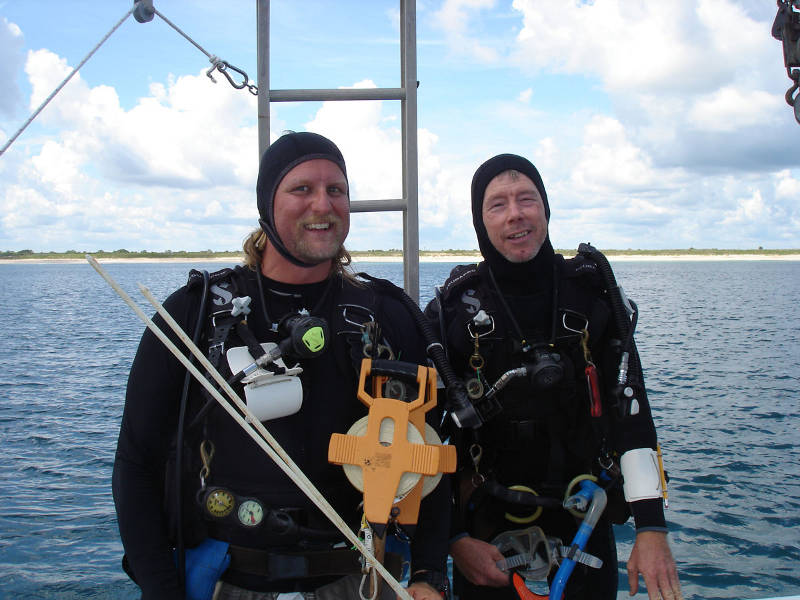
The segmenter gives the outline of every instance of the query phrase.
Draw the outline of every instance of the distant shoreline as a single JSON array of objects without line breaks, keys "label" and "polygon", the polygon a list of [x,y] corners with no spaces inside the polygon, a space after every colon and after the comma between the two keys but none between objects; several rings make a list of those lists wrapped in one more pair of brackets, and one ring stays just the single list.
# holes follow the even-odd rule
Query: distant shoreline
[{"label": "distant shoreline", "polygon": [[[664,254],[657,252],[638,251],[630,253],[608,251],[603,253],[612,262],[667,261],[671,262],[728,261],[800,261],[800,250],[796,251],[789,253],[765,253],[761,254],[753,252],[687,253]],[[190,263],[209,262],[242,264],[244,258],[240,256],[174,257],[140,257],[133,258],[111,257],[97,257],[99,263]],[[481,261],[480,253],[445,253],[425,252],[419,256],[419,263],[472,263]],[[21,263],[30,264],[79,264],[87,261],[82,258],[32,258],[0,258],[0,265]],[[402,254],[366,254],[354,253],[353,263],[375,262],[394,263],[403,263]],[[560,251],[568,257],[572,254],[567,251]]]}]

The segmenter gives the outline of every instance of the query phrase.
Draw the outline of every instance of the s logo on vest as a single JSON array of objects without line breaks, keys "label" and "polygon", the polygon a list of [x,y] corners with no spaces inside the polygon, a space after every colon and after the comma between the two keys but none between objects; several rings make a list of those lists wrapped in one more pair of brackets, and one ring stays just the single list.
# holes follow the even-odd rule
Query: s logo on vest
[{"label": "s logo on vest", "polygon": [[233,294],[227,289],[231,285],[227,283],[223,282],[219,284],[215,284],[210,287],[210,291],[213,295],[212,302],[218,306],[224,306],[230,303],[233,298]]},{"label": "s logo on vest", "polygon": [[471,289],[467,289],[462,295],[461,299],[462,303],[466,306],[465,311],[469,314],[476,314],[480,308],[480,302],[475,296],[475,290]]}]

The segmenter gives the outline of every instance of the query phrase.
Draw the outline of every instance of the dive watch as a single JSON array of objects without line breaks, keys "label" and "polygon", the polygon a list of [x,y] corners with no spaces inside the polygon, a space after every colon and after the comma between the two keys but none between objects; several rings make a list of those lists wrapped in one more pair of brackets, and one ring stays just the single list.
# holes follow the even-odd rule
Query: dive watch
[{"label": "dive watch", "polygon": [[450,588],[448,579],[442,572],[430,570],[420,570],[411,575],[408,582],[409,586],[415,583],[425,583],[429,585],[439,592],[444,599],[447,600],[450,598]]}]

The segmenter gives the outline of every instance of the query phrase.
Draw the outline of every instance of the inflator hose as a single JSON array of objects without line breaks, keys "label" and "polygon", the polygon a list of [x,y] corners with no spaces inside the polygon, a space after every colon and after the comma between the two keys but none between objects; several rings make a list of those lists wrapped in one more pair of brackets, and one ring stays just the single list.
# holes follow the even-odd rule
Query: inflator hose
[{"label": "inflator hose", "polygon": [[628,316],[620,290],[611,267],[603,253],[587,243],[580,243],[578,253],[592,259],[597,265],[603,277],[611,304],[614,319],[614,324],[617,330],[618,339],[622,342],[621,352],[627,351],[629,355],[629,373],[636,373],[641,380],[641,366],[632,333],[633,324]]},{"label": "inflator hose", "polygon": [[[192,378],[191,373],[187,370],[182,391],[176,437],[176,455],[175,462],[176,476],[175,481],[176,515],[177,530],[176,535],[177,566],[180,589],[185,590],[185,549],[183,537],[182,508],[182,468],[184,428],[189,389]],[[202,270],[203,286],[197,322],[193,334],[193,343],[197,344],[205,320],[206,302],[209,285],[209,271]],[[193,365],[194,361],[194,356],[190,354],[189,359]]]},{"label": "inflator hose", "polygon": [[391,296],[400,301],[407,309],[413,318],[427,346],[425,350],[433,362],[445,386],[447,400],[445,408],[449,410],[457,409],[460,417],[459,426],[468,428],[480,426],[481,422],[480,417],[473,407],[468,397],[465,385],[456,375],[448,360],[443,347],[436,335],[430,323],[415,301],[410,298],[403,290],[387,280],[373,277],[365,273],[358,273],[357,275],[380,286]]}]

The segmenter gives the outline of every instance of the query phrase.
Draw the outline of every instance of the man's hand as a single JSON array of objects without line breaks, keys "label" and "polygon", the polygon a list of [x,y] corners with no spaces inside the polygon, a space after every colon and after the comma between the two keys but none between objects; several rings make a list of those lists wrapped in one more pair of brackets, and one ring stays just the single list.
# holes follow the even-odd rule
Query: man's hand
[{"label": "man's hand", "polygon": [[407,589],[408,594],[415,600],[442,600],[442,594],[428,584],[423,582],[419,582],[410,585]]},{"label": "man's hand", "polygon": [[496,562],[505,559],[497,547],[489,543],[470,537],[463,537],[454,542],[449,548],[455,564],[468,581],[475,585],[498,587],[506,586],[510,584],[509,574],[501,570],[496,566]]},{"label": "man's hand", "polygon": [[681,589],[675,562],[668,545],[666,533],[652,531],[638,532],[627,566],[628,575],[631,597],[638,592],[639,574],[643,576],[647,589],[649,600],[683,600]]}]

